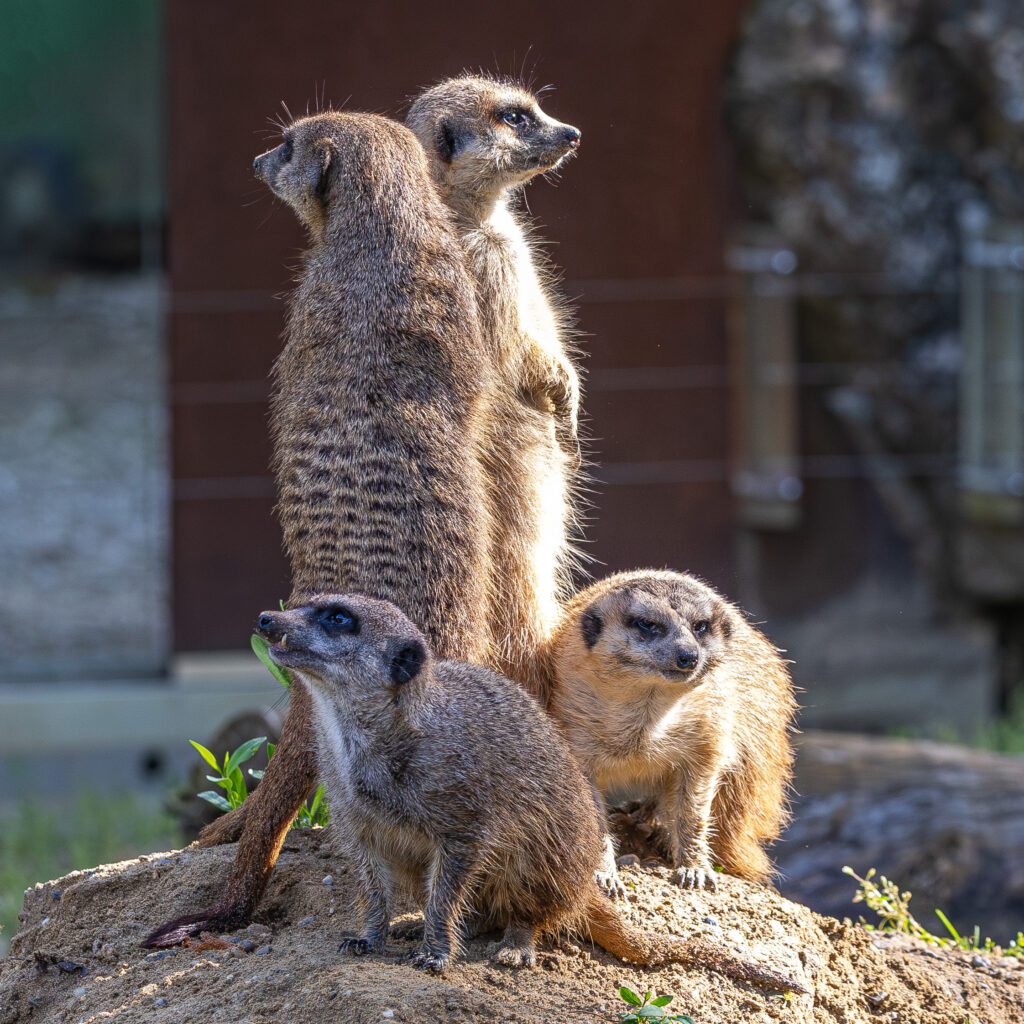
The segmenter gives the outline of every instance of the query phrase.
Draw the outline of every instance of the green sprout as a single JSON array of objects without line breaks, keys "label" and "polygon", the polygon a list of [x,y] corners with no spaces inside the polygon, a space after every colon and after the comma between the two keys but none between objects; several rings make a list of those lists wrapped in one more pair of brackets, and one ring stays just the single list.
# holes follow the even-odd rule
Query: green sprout
[{"label": "green sprout", "polygon": [[650,1021],[674,1022],[672,1024],[695,1024],[693,1018],[687,1015],[670,1014],[665,1008],[674,998],[670,995],[655,996],[653,991],[647,991],[642,997],[626,986],[620,986],[619,997],[633,1009],[625,1013],[617,1011],[616,1015],[626,1024],[645,1024]]}]

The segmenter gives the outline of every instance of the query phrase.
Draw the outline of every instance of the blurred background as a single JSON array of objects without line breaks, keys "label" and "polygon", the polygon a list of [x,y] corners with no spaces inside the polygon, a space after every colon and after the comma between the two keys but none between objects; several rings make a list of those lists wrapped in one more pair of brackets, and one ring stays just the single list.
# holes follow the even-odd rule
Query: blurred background
[{"label": "blurred background", "polygon": [[[189,737],[205,742],[241,711],[260,713],[222,736],[244,739],[280,721],[280,689],[246,650],[252,616],[288,593],[268,467],[267,374],[280,345],[282,303],[303,238],[295,217],[251,178],[252,156],[277,143],[270,119],[321,101],[403,117],[409,96],[441,77],[475,67],[557,86],[543,105],[584,132],[580,155],[555,182],[534,183],[527,200],[578,313],[594,460],[593,508],[586,529],[592,574],[645,565],[694,570],[745,607],[792,659],[804,706],[797,823],[778,851],[784,891],[839,914],[853,891],[840,866],[877,867],[1004,939],[1024,921],[1023,765],[966,749],[1024,750],[1024,12],[1015,0],[641,0],[631,5],[523,2],[512,10],[455,0],[439,8],[397,0],[368,4],[107,0],[11,0],[5,6],[0,98],[0,613],[8,639],[0,652],[0,937],[9,940],[25,883],[181,839],[181,803],[167,794],[196,791]],[[961,743],[960,750],[912,741],[914,736]]]}]

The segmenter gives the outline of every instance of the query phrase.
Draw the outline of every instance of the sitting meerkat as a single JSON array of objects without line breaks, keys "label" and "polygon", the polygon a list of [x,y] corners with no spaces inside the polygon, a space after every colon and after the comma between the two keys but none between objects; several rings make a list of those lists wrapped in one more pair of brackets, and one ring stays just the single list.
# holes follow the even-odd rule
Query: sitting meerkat
[{"label": "sitting meerkat", "polygon": [[[694,577],[673,572],[640,570],[613,575],[581,591],[568,604],[552,644],[553,689],[550,709],[594,790],[596,805],[604,813],[604,798],[630,791],[657,798],[659,818],[669,831],[677,882],[686,887],[717,889],[714,864],[731,874],[760,882],[773,872],[763,844],[776,839],[787,818],[787,792],[794,762],[789,736],[797,706],[789,673],[777,649],[732,604]],[[603,864],[596,878],[604,888],[620,894],[613,842],[606,832]]]},{"label": "sitting meerkat", "polygon": [[466,74],[442,82],[424,91],[413,103],[406,122],[422,143],[439,194],[450,209],[476,286],[483,344],[494,369],[494,403],[485,455],[493,507],[492,561],[500,570],[493,583],[492,598],[501,612],[491,618],[507,630],[496,638],[503,672],[545,701],[548,671],[537,658],[558,619],[561,601],[571,592],[571,571],[578,558],[570,539],[579,518],[579,378],[567,340],[567,314],[551,288],[551,275],[514,205],[518,193],[536,176],[556,168],[576,152],[581,136],[578,129],[547,116],[534,96],[511,81]]},{"label": "sitting meerkat", "polygon": [[670,961],[709,968],[751,983],[800,990],[796,984],[773,970],[740,960],[704,942],[643,934],[627,924],[593,878],[602,853],[599,820],[587,785],[554,724],[537,703],[514,682],[483,667],[462,662],[435,661],[420,630],[393,604],[361,596],[324,594],[293,610],[263,612],[256,627],[272,643],[269,655],[311,693],[317,752],[335,823],[363,878],[364,931],[341,946],[354,954],[383,951],[389,928],[389,904],[397,890],[409,889],[424,905],[424,946],[412,959],[423,969],[442,974],[459,953],[459,941],[468,912],[479,930],[506,929],[493,959],[510,966],[533,965],[537,936],[566,928],[582,930],[611,953],[645,965]]}]

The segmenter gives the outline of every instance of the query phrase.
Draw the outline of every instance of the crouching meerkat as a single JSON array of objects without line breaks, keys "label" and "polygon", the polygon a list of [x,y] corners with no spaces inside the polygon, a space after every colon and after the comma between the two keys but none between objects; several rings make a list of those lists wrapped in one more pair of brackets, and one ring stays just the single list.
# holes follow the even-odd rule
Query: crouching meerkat
[{"label": "crouching meerkat", "polygon": [[[279,516],[292,572],[291,606],[324,589],[351,589],[402,603],[442,655],[485,663],[492,660],[486,589],[490,574],[488,501],[480,454],[488,408],[490,369],[478,329],[473,286],[449,212],[436,194],[421,145],[405,126],[377,115],[329,112],[300,119],[285,129],[283,143],[255,159],[255,174],[295,211],[308,230],[310,242],[288,310],[285,345],[275,365],[271,417]],[[282,737],[260,786],[237,812],[226,815],[200,836],[205,845],[231,838],[241,822],[242,834],[228,886],[216,905],[169,923],[148,938],[148,945],[171,945],[200,930],[224,930],[248,920],[265,887],[287,830],[317,777],[308,693],[296,686]]]},{"label": "crouching meerkat", "polygon": [[397,890],[404,889],[418,897],[424,909],[424,945],[412,958],[422,968],[440,974],[458,957],[460,937],[470,914],[476,930],[505,929],[494,959],[509,966],[533,965],[537,937],[567,929],[587,933],[610,953],[645,965],[673,961],[712,969],[753,984],[798,990],[797,984],[771,969],[736,959],[725,951],[703,943],[641,933],[627,924],[593,878],[602,851],[597,813],[587,785],[552,720],[519,685],[481,666],[435,659],[421,631],[393,604],[360,596],[324,594],[295,610],[262,612],[256,627],[271,643],[270,656],[311,692],[317,750],[331,808],[342,842],[362,872],[364,933],[342,944],[351,953],[383,952],[389,928],[389,907]]},{"label": "crouching meerkat", "polygon": [[[581,591],[568,603],[553,642],[554,683],[550,709],[593,788],[598,808],[604,813],[604,797],[631,791],[657,799],[659,819],[669,831],[677,881],[685,887],[717,888],[714,865],[747,880],[765,880],[773,871],[763,845],[777,838],[787,818],[787,793],[794,763],[789,735],[797,707],[789,674],[777,649],[731,604],[695,577],[667,571],[636,571],[613,575]],[[606,834],[604,859],[597,880],[609,890],[620,893],[612,841]]]},{"label": "crouching meerkat", "polygon": [[483,337],[494,366],[497,387],[488,445],[489,476],[495,522],[493,559],[497,570],[492,596],[508,628],[499,638],[502,670],[543,700],[547,677],[540,653],[557,619],[560,600],[568,594],[571,572],[576,556],[569,539],[578,518],[579,376],[567,349],[567,316],[551,289],[550,276],[513,205],[516,194],[535,176],[557,167],[577,150],[580,130],[546,116],[534,96],[512,83],[481,76],[462,76],[440,83],[421,94],[412,105],[406,122],[423,144],[439,194],[452,210],[476,285]]}]

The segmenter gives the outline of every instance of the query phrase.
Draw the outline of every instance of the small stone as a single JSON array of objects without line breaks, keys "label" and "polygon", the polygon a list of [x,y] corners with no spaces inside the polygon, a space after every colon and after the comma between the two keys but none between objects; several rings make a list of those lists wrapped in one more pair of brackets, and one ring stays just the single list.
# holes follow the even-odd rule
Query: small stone
[{"label": "small stone", "polygon": [[311,915],[297,922],[297,926],[300,927],[306,926],[313,923],[315,920],[315,915]]},{"label": "small stone", "polygon": [[328,992],[328,997],[329,999],[333,999],[337,997],[338,993],[335,989],[334,991],[332,991]]},{"label": "small stone", "polygon": [[638,865],[640,861],[639,857],[633,854],[626,854],[616,859],[616,864],[619,868]]},{"label": "small stone", "polygon": [[944,958],[939,953],[934,950],[930,949],[926,949],[922,951],[922,954],[931,958],[940,960]]},{"label": "small stone", "polygon": [[163,1007],[168,1005],[168,1000],[164,997],[160,997],[155,1000],[154,1005],[158,1007]]},{"label": "small stone", "polygon": [[255,955],[266,955],[271,954],[272,950],[270,945],[265,945],[255,950]]},{"label": "small stone", "polygon": [[272,935],[271,929],[265,925],[254,923],[246,927],[245,934],[252,938],[258,939],[261,938],[266,938]]},{"label": "small stone", "polygon": [[332,905],[328,910],[328,915],[330,916],[334,915],[335,911],[335,909]]},{"label": "small stone", "polygon": [[49,924],[50,921],[50,917],[47,917],[43,919],[41,923],[41,927],[44,927]]},{"label": "small stone", "polygon": [[62,891],[59,889],[55,889],[51,891],[51,895],[54,900],[60,900],[62,896]]},{"label": "small stone", "polygon": [[83,986],[79,986],[74,991],[75,996],[82,997],[86,994],[86,988]]},{"label": "small stone", "polygon": [[322,884],[329,886],[333,885],[334,881],[332,875],[328,874],[322,879]]},{"label": "small stone", "polygon": [[252,940],[248,939],[243,939],[239,944],[242,949],[246,952],[252,952],[256,948],[256,944]]},{"label": "small stone", "polygon": [[702,922],[716,928],[720,927],[717,919],[710,915],[703,917]]},{"label": "small stone", "polygon": [[878,991],[880,992],[871,993],[866,996],[867,1001],[874,1007],[880,1006],[887,999],[887,993],[883,991]]},{"label": "small stone", "polygon": [[987,968],[991,967],[991,961],[986,957],[976,954],[971,958],[971,965],[976,968]]},{"label": "small stone", "polygon": [[394,1011],[391,1009],[386,1009],[382,1011],[381,1016],[384,1018],[389,1018],[389,1019],[394,1017]]}]

